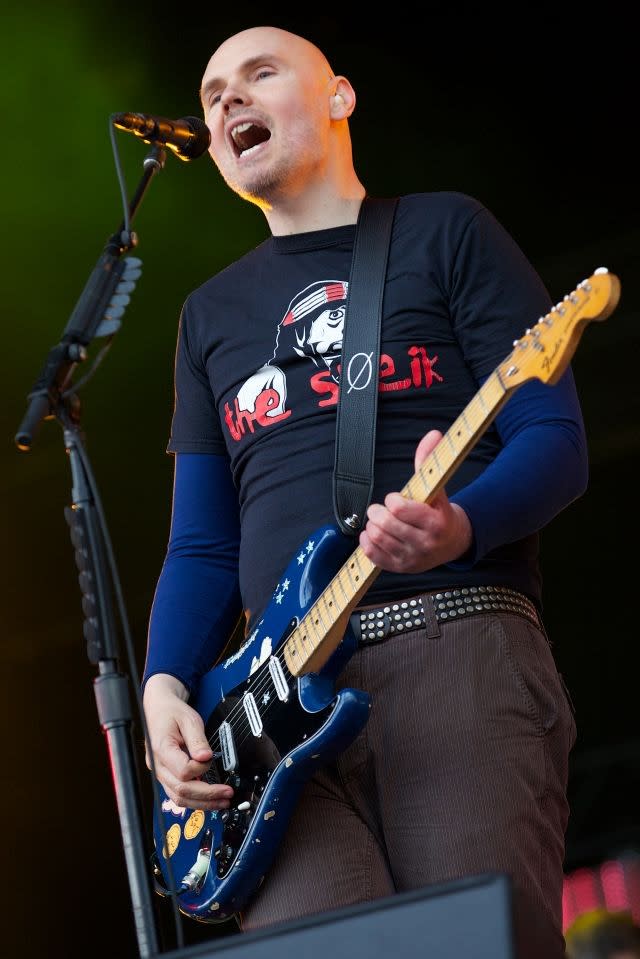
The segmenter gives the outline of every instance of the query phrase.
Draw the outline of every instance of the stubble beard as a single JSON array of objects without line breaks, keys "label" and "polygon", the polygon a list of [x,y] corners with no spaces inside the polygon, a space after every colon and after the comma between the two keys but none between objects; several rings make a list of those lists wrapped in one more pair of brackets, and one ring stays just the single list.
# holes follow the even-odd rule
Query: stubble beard
[{"label": "stubble beard", "polygon": [[253,202],[272,205],[278,198],[287,192],[287,184],[289,177],[289,167],[282,162],[268,169],[257,171],[246,170],[241,178],[223,174],[226,184],[238,195]]},{"label": "stubble beard", "polygon": [[315,136],[315,131],[308,117],[304,117],[297,130],[296,134],[280,145],[278,157],[268,164],[258,160],[255,171],[248,166],[246,170],[234,171],[227,176],[220,170],[227,185],[240,196],[261,206],[273,206],[281,199],[299,191],[301,183],[304,183],[313,171],[315,151],[312,147]]}]

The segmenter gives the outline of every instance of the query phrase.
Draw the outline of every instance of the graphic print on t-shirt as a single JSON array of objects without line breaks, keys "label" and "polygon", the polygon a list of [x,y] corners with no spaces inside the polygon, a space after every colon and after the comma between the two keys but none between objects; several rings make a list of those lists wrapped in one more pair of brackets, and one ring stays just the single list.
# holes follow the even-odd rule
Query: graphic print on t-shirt
[{"label": "graphic print on t-shirt", "polygon": [[[288,418],[293,411],[286,406],[287,394],[286,376],[279,364],[294,353],[311,361],[317,369],[310,376],[310,387],[319,397],[318,406],[328,406],[337,404],[341,367],[340,363],[348,287],[348,281],[322,280],[310,284],[294,296],[277,328],[273,356],[243,383],[234,399],[234,409],[226,401],[224,421],[233,439],[239,441],[245,433],[244,423],[249,422],[252,433],[256,426],[268,427]],[[429,388],[434,380],[443,381],[433,368],[439,357],[428,358],[425,346],[408,347],[409,376],[394,379],[396,368],[392,357],[383,353],[379,358],[379,392],[402,390],[422,386]],[[346,374],[348,389],[366,389],[372,379],[374,358],[360,352],[353,356]]]},{"label": "graphic print on t-shirt", "polygon": [[[238,414],[249,413],[260,425],[270,425],[289,417],[291,410],[286,409],[287,388],[285,375],[277,362],[278,358],[295,353],[302,357],[306,356],[316,365],[327,371],[333,382],[338,383],[338,364],[341,352],[348,282],[331,280],[315,282],[306,287],[291,300],[277,329],[274,350],[271,358],[241,385],[235,400],[236,423]],[[225,420],[235,440],[243,434],[237,429],[229,405],[225,404]]]}]

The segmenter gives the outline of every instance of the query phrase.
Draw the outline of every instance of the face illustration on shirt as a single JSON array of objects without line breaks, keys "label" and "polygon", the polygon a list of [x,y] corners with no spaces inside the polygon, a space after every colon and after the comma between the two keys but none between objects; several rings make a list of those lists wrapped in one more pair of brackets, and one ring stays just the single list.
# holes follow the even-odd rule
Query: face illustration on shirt
[{"label": "face illustration on shirt", "polygon": [[320,357],[332,371],[332,376],[337,383],[338,378],[335,368],[335,361],[341,356],[345,309],[345,305],[335,308],[323,310],[311,323],[308,332],[303,330],[301,336],[296,329],[297,345],[294,349],[297,354],[309,356],[316,363],[316,357]]},{"label": "face illustration on shirt", "polygon": [[[330,369],[333,380],[338,383],[337,362],[341,356],[348,284],[341,281],[319,281],[306,288],[293,298],[280,324],[273,359],[277,361],[283,350],[288,351],[289,345],[300,356],[307,356],[317,365],[323,362]],[[292,331],[294,335],[294,340],[289,336]]]},{"label": "face illustration on shirt", "polygon": [[[338,367],[341,354],[348,283],[343,281],[317,281],[303,289],[291,300],[277,329],[275,347],[271,358],[242,384],[234,400],[235,416],[244,413],[256,416],[262,425],[272,424],[286,418],[290,412],[286,407],[287,387],[286,376],[281,367],[292,354],[309,358],[314,365],[328,371],[332,380],[338,384]],[[229,407],[227,419],[228,426],[232,421],[233,411]]]}]

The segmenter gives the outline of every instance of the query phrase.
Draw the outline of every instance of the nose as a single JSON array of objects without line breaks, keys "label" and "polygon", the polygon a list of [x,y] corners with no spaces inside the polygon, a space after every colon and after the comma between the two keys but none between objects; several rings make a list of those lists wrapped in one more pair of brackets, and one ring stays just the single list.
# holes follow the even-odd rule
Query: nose
[{"label": "nose", "polygon": [[221,94],[220,101],[226,113],[232,105],[245,105],[248,101],[247,94],[237,86],[228,85]]}]

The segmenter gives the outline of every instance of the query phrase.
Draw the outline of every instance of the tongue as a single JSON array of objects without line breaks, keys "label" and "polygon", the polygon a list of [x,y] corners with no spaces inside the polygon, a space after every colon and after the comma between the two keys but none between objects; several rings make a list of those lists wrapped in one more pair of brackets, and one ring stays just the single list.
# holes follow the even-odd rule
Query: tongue
[{"label": "tongue", "polygon": [[270,132],[265,128],[256,126],[252,126],[248,129],[236,137],[236,142],[242,151],[246,150],[260,143],[264,142],[270,138]]}]

